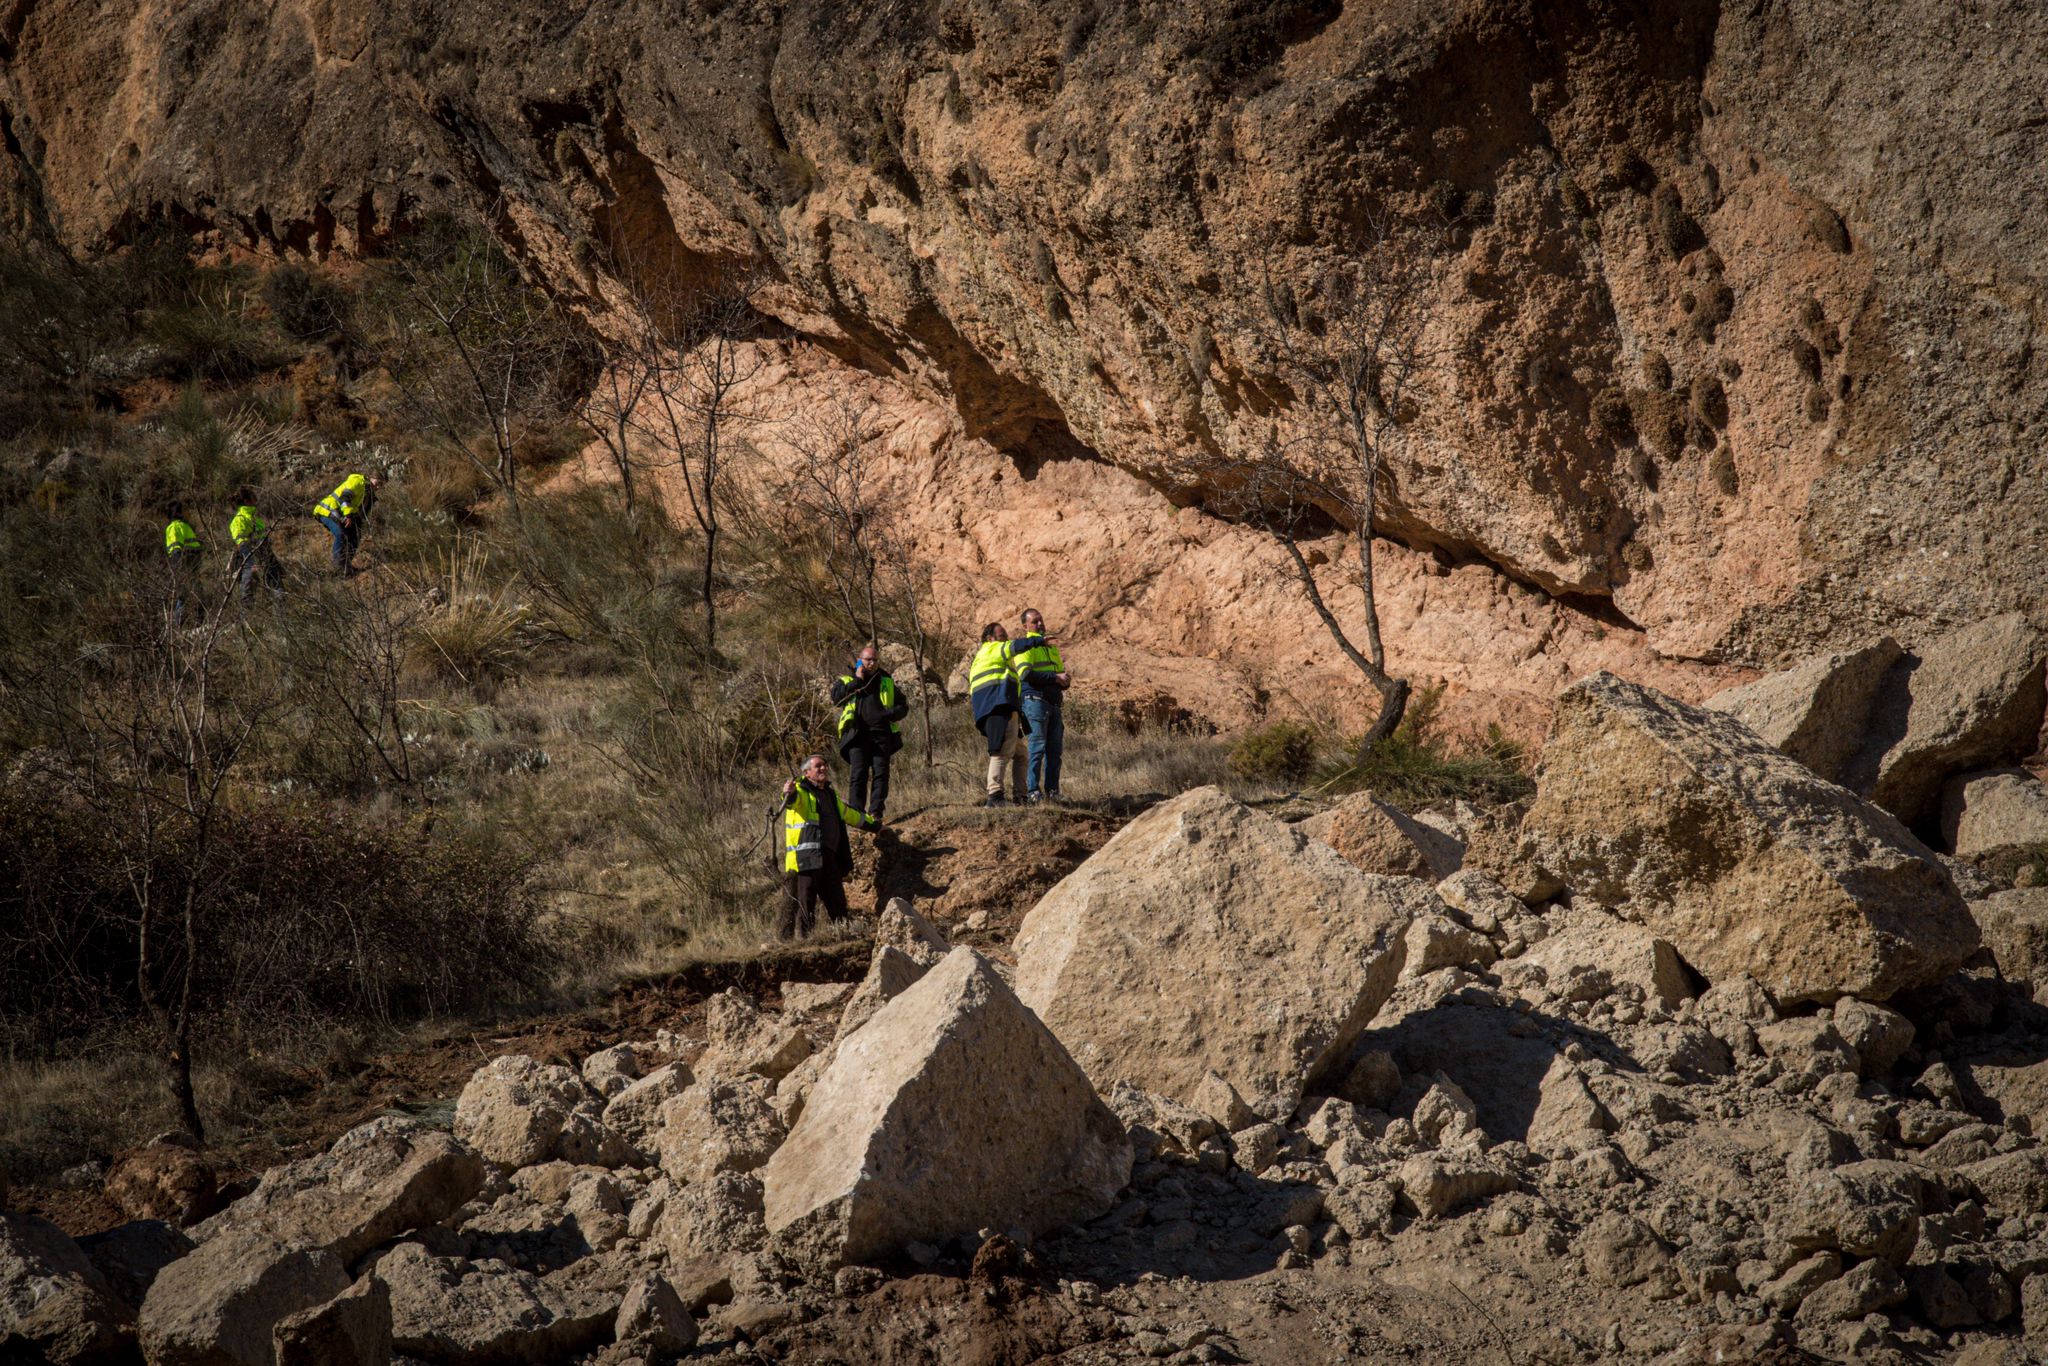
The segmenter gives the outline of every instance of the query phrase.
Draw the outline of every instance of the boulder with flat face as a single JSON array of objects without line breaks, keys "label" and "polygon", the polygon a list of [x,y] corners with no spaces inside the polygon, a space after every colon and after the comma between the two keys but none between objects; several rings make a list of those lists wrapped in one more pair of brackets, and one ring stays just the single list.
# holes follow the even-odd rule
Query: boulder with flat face
[{"label": "boulder with flat face", "polygon": [[1359,793],[1299,823],[1301,832],[1331,847],[1364,872],[1390,876],[1427,877],[1434,882],[1457,872],[1463,857],[1463,844],[1445,832],[1420,822],[1368,793]]},{"label": "boulder with flat face", "polygon": [[1108,1208],[1129,1179],[1133,1153],[1125,1130],[1057,1039],[1017,998],[991,964],[969,948],[956,949],[842,1043],[832,1064],[816,1084],[794,1130],[761,1171],[767,1230],[776,1243],[808,1263],[828,1267],[885,1256],[914,1242],[939,1244],[986,1227],[1039,1233],[1093,1217]]},{"label": "boulder with flat face", "polygon": [[118,1301],[104,1278],[75,1243],[54,1224],[31,1214],[0,1216],[0,1360],[46,1360],[59,1363],[90,1362],[117,1355],[126,1342],[131,1314]]},{"label": "boulder with flat face", "polygon": [[1404,933],[1415,918],[1442,910],[1427,882],[1364,874],[1327,846],[1206,786],[1152,807],[1043,897],[1025,919],[1016,943],[1018,996],[1043,1019],[1102,1090],[1121,1080],[1190,1105],[1206,1075],[1214,1071],[1266,1119],[1285,1120],[1308,1087],[1343,1061],[1350,1046],[1393,989],[1405,959]]},{"label": "boulder with flat face", "polygon": [[1783,755],[1737,721],[1600,673],[1562,693],[1534,801],[1520,831],[1524,849],[1553,876],[1645,925],[1710,982],[1744,973],[1760,981],[1780,1004],[1855,996],[1875,1001],[1944,976],[1977,948],[1977,930],[1948,872],[1896,819]]},{"label": "boulder with flat face", "polygon": [[269,1170],[253,1192],[192,1230],[198,1248],[159,1271],[142,1306],[138,1327],[146,1357],[165,1366],[269,1366],[275,1325],[289,1316],[325,1303],[350,1286],[349,1262],[408,1230],[438,1223],[469,1200],[484,1182],[485,1162],[469,1147],[450,1135],[404,1119],[382,1117],[345,1134],[326,1154]]},{"label": "boulder with flat face", "polygon": [[2048,703],[2043,673],[2048,667],[2048,640],[2016,612],[1989,618],[1918,647],[1891,669],[1871,714],[1865,746],[1847,768],[1844,783],[1911,824],[1931,817],[1943,781],[1959,773],[2022,757],[2034,748]]},{"label": "boulder with flat face", "polygon": [[1704,708],[1734,717],[1758,734],[1763,740],[1822,776],[1840,782],[1848,765],[1865,743],[1866,722],[1889,673],[1904,653],[1894,639],[1883,637],[1859,648],[1825,654],[1705,699]]},{"label": "boulder with flat face", "polygon": [[2023,769],[2006,769],[1963,775],[1949,781],[1942,791],[1941,834],[1951,852],[1998,875],[2008,876],[2027,862],[2048,858],[2048,786]]}]

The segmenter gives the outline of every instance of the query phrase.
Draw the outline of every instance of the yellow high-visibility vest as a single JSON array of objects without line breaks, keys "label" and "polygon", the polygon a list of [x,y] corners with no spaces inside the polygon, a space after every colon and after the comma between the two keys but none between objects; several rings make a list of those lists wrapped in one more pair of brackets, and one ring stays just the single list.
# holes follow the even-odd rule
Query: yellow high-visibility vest
[{"label": "yellow high-visibility vest", "polygon": [[165,527],[165,546],[167,554],[174,556],[182,554],[199,552],[203,547],[193,528],[183,519],[173,519]]},{"label": "yellow high-visibility vest", "polygon": [[317,518],[336,516],[348,517],[353,515],[362,508],[368,497],[368,487],[366,477],[360,472],[350,474],[334,491],[316,504],[313,515]]},{"label": "yellow high-visibility vest", "polygon": [[251,505],[243,505],[238,507],[231,521],[230,529],[233,542],[237,547],[247,547],[263,541],[268,535],[267,524]]}]

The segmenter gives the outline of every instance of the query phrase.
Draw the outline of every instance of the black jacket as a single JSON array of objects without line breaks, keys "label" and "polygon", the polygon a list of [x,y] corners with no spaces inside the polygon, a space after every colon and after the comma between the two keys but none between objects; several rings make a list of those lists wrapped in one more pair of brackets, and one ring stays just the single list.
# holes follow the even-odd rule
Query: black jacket
[{"label": "black jacket", "polygon": [[842,706],[849,699],[855,699],[855,715],[839,746],[842,754],[854,743],[866,737],[855,734],[860,731],[876,738],[892,753],[901,748],[901,737],[890,728],[908,715],[908,704],[900,684],[894,686],[895,702],[893,706],[883,707],[880,696],[880,683],[885,678],[893,679],[886,670],[879,669],[865,678],[845,677],[834,681],[829,692],[832,702]]}]

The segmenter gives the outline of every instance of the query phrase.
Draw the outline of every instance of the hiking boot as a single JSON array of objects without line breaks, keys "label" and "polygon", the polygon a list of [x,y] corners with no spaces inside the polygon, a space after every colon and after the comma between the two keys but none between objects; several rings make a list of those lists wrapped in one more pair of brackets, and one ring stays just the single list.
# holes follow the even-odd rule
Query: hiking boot
[{"label": "hiking boot", "polygon": [[999,794],[990,795],[985,799],[984,806],[991,808],[998,808],[1007,805],[1005,799]]},{"label": "hiking boot", "polygon": [[1034,791],[1027,794],[1026,799],[1026,803],[1030,805],[1039,805],[1044,799],[1043,795],[1038,792]]},{"label": "hiking boot", "polygon": [[1045,799],[1054,804],[1061,805],[1065,804],[1066,800],[1062,792],[1055,790],[1051,790],[1045,793]]}]

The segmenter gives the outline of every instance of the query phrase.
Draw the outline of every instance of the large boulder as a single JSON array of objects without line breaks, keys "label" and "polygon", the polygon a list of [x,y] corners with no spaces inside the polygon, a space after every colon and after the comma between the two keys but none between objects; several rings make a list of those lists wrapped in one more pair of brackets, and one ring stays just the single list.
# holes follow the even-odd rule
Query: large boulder
[{"label": "large boulder", "polygon": [[105,1183],[105,1195],[132,1220],[161,1220],[182,1228],[209,1216],[221,1207],[217,1180],[209,1164],[183,1140],[165,1137],[117,1156],[110,1166]]},{"label": "large boulder", "polygon": [[1456,873],[1462,863],[1463,845],[1449,834],[1420,822],[1368,793],[1359,793],[1297,824],[1304,835],[1328,845],[1363,872],[1389,876],[1426,877],[1435,882]]},{"label": "large boulder", "polygon": [[1038,1233],[1093,1217],[1109,1207],[1129,1178],[1133,1153],[1124,1129],[1056,1038],[1018,999],[991,964],[969,948],[958,948],[843,1042],[792,1132],[762,1171],[766,1225],[772,1237],[808,1262],[828,1267],[882,1256],[915,1241],[938,1243],[988,1227]]},{"label": "large boulder", "polygon": [[2048,667],[2048,640],[2017,611],[1984,620],[1927,644],[1894,666],[1872,712],[1865,746],[1846,771],[1845,783],[1911,824],[1929,816],[1944,779],[1958,773],[2025,756],[2034,749],[2048,702],[2044,689],[2044,667]]},{"label": "large boulder", "polygon": [[1875,1001],[1946,975],[1977,947],[1977,931],[1950,877],[1933,855],[1893,818],[1779,753],[1738,722],[1604,673],[1578,682],[1561,695],[1534,802],[1522,826],[1524,850],[1558,879],[1644,923],[1710,981],[1745,973],[1761,981],[1781,1004],[1856,996]]},{"label": "large boulder", "polygon": [[485,1177],[485,1163],[459,1139],[405,1119],[381,1118],[347,1133],[326,1154],[270,1170],[252,1193],[192,1230],[201,1245],[157,1274],[142,1307],[139,1325],[144,1352],[156,1366],[269,1366],[274,1326],[282,1319],[330,1300],[351,1284],[346,1264],[407,1230],[438,1223],[474,1196]]},{"label": "large boulder", "polygon": [[2007,769],[1966,775],[1947,782],[1942,791],[1941,831],[1944,842],[1957,857],[1968,860],[2001,875],[2010,875],[2022,863],[2048,855],[2048,786],[2023,769]]},{"label": "large boulder", "polygon": [[604,1100],[572,1069],[517,1054],[497,1057],[473,1075],[458,1098],[453,1132],[491,1161],[510,1167],[525,1167],[556,1158],[579,1163],[619,1164],[628,1154],[627,1145],[602,1123]]},{"label": "large boulder", "polygon": [[276,1366],[389,1366],[393,1352],[392,1315],[388,1287],[374,1276],[366,1276],[330,1301],[284,1318],[272,1330]]},{"label": "large boulder", "polygon": [[1823,777],[1839,782],[1866,740],[1865,726],[1888,675],[1903,655],[1899,644],[1887,636],[1853,650],[1824,654],[1794,667],[1716,694],[1703,703],[1704,708],[1734,716],[1772,745]]},{"label": "large boulder", "polygon": [[1426,882],[1364,875],[1327,846],[1206,786],[1149,809],[1044,896],[1024,920],[1017,941],[1016,992],[1047,1024],[1102,1090],[1121,1080],[1187,1104],[1212,1069],[1269,1120],[1291,1114],[1306,1088],[1334,1067],[1392,990],[1402,968],[1408,923],[1441,908]]},{"label": "large boulder", "polygon": [[2037,999],[2048,1000],[2048,887],[2031,887],[2001,892],[1970,903],[1970,911],[2001,975],[2008,980],[2025,983]]},{"label": "large boulder", "polygon": [[567,1359],[590,1349],[610,1335],[622,1297],[567,1286],[496,1261],[477,1263],[432,1254],[418,1244],[403,1243],[378,1259],[374,1276],[388,1288],[393,1344],[399,1353],[428,1362],[530,1366]]},{"label": "large boulder", "polygon": [[0,1361],[89,1362],[117,1355],[127,1342],[132,1315],[117,1299],[104,1278],[78,1246],[54,1224],[31,1214],[0,1216]]}]

